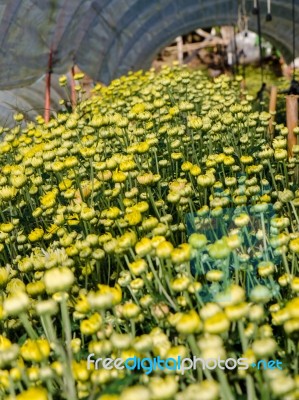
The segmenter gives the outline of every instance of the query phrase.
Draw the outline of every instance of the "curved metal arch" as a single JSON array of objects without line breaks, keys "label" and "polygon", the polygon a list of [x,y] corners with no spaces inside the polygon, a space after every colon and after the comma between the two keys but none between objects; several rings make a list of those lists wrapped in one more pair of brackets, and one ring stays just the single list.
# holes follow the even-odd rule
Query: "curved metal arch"
[{"label": "curved metal arch", "polygon": [[[106,83],[132,69],[146,68],[160,49],[179,35],[200,27],[236,23],[238,16],[238,10],[241,0],[77,0],[0,0],[0,30],[3,42],[0,51],[0,90],[31,84],[47,71],[51,43],[55,52],[53,70],[57,73],[66,73],[74,62],[95,80]],[[290,62],[291,56],[291,42],[292,36],[291,21],[292,17],[291,8],[292,0],[272,0],[272,8],[273,22],[263,23],[263,34],[280,49]],[[256,21],[253,15],[249,22],[249,28],[256,31]],[[260,0],[262,14],[266,15],[266,0]],[[252,0],[245,0],[245,6],[251,12]],[[295,0],[297,16],[299,9],[299,0]],[[296,54],[299,54],[299,40],[296,44]],[[299,33],[299,25],[297,21],[296,29]]]},{"label": "curved metal arch", "polygon": [[[173,20],[171,24],[168,27],[167,36],[163,29],[159,29],[159,24],[153,34],[148,47],[143,49],[140,54],[140,65],[137,60],[136,65],[136,69],[142,68],[144,62],[147,67],[151,63],[153,59],[160,50],[172,41],[179,35],[183,35],[200,27],[204,28],[217,25],[230,25],[236,23],[236,10],[230,15],[223,14],[217,15],[208,14],[208,17],[202,13],[206,8],[207,11],[213,6],[209,3],[205,8],[201,10],[201,19],[199,19],[196,13],[196,9],[190,13],[193,17],[186,19],[183,14],[182,20],[185,20],[184,24],[180,23],[179,31],[177,27],[179,21]],[[142,48],[143,37],[139,37],[135,42],[136,47],[140,46]],[[129,57],[130,53],[129,51],[126,57]],[[186,13],[186,17],[190,15]],[[162,34],[163,36],[163,40],[161,40]],[[124,52],[123,57],[125,58]],[[192,11],[191,6],[190,9]]]},{"label": "curved metal arch", "polygon": [[[146,69],[160,49],[169,43],[177,36],[200,27],[236,23],[238,16],[238,0],[220,0],[212,1],[206,0],[198,1],[178,0],[171,2],[172,8],[167,0],[163,0],[154,3],[161,5],[160,9],[152,6],[154,12],[149,14],[147,19],[140,18],[140,25],[136,23],[138,16],[134,14],[134,9],[127,10],[122,17],[125,21],[125,15],[132,13],[130,18],[132,22],[122,26],[121,35],[115,35],[103,49],[103,53],[99,54],[98,63],[87,63],[83,53],[86,46],[96,50],[96,45],[93,41],[93,36],[86,35],[87,41],[83,41],[77,52],[77,58],[79,66],[95,79],[106,83],[132,69]],[[263,23],[263,35],[275,45],[284,55],[288,62],[292,60],[291,48],[291,1],[272,0],[272,9],[273,21]],[[250,29],[257,32],[256,20],[253,15],[248,23]],[[260,0],[262,17],[266,15],[267,0]],[[246,6],[251,11],[252,4],[251,0],[246,0]],[[166,22],[165,16],[167,7],[169,12],[168,18],[170,23]],[[296,13],[299,9],[299,0],[296,0]],[[299,42],[296,49],[299,54]]]},{"label": "curved metal arch", "polygon": [[[88,64],[82,55],[87,46],[92,48],[92,35],[89,42],[84,42],[78,50],[78,56],[77,58],[79,67],[92,77],[96,77],[103,82],[107,83],[114,78],[126,72],[131,69],[138,69],[147,67],[154,57],[162,47],[170,42],[176,37],[198,27],[205,27],[221,23],[230,24],[237,21],[237,0],[217,0],[213,2],[205,0],[198,1],[190,0],[180,0],[174,1],[162,0],[155,3],[156,7],[152,6],[153,12],[148,13],[146,20],[143,14],[138,20],[138,15],[134,15],[133,10],[128,10],[133,13],[130,17],[131,24],[127,24],[121,36],[115,37],[113,39],[106,48],[105,59],[97,65],[95,64]],[[169,13],[169,22],[165,23],[165,15],[168,6]],[[128,31],[130,32],[130,36],[127,41],[123,41],[124,36],[128,37]],[[157,10],[157,4],[162,6]],[[142,24],[137,21],[142,19]]]}]

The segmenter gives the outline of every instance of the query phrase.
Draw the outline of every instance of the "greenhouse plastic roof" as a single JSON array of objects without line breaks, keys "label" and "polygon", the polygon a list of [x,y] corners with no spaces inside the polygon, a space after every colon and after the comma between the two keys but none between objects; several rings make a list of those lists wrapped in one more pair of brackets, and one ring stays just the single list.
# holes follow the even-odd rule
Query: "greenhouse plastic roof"
[{"label": "greenhouse plastic roof", "polygon": [[[51,69],[58,74],[65,73],[75,64],[96,81],[107,83],[130,70],[136,70],[149,67],[157,52],[179,35],[189,32],[197,28],[236,23],[240,1],[236,0],[0,0],[0,89],[8,89],[27,85],[34,82],[49,70],[50,51],[52,54],[52,62]],[[272,0],[273,22],[264,23],[266,12],[266,0],[260,0],[263,21],[263,34],[273,42],[290,59],[292,45],[291,8],[292,0]],[[248,27],[256,31],[256,18],[251,16]],[[243,0],[250,15],[252,0]],[[299,12],[299,0],[296,0],[296,12]],[[299,44],[297,40],[297,55],[299,52]],[[297,22],[297,31],[299,34],[299,26]]]},{"label": "greenhouse plastic roof", "polygon": [[[13,117],[15,113],[23,113],[25,122],[34,120],[37,115],[43,115],[44,111],[44,103],[46,80],[45,75],[31,85],[25,87],[8,90],[4,90],[0,91],[0,125],[4,127],[13,127],[15,124]],[[51,90],[51,110],[57,111],[63,108],[59,103],[60,99],[64,99],[66,103],[70,103],[70,92],[68,88],[62,88],[59,84],[59,75],[54,74],[52,75]],[[67,74],[69,85],[71,80],[71,74]]]}]

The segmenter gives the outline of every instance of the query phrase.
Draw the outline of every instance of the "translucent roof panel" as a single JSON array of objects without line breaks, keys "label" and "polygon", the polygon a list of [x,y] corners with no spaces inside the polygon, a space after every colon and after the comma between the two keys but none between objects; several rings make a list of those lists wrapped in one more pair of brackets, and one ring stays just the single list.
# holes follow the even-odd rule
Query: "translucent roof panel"
[{"label": "translucent roof panel", "polygon": [[[50,69],[57,74],[66,73],[75,63],[94,80],[106,83],[132,69],[147,68],[159,50],[178,36],[197,28],[237,23],[240,0],[34,0],[0,0],[0,90],[27,85],[34,82]],[[291,6],[293,0],[272,0],[273,22],[264,23],[267,0],[261,0],[263,34],[273,42],[286,56],[290,61],[292,45]],[[256,31],[256,18],[250,15],[249,28]],[[253,0],[242,0],[249,12],[252,8]],[[295,0],[297,15],[299,10],[299,0]],[[299,42],[297,41],[296,48],[299,54]],[[299,23],[297,23],[296,31],[299,32]]]},{"label": "translucent roof panel", "polygon": [[[45,76],[44,76],[29,86],[7,90],[0,91],[0,125],[4,127],[12,127],[15,123],[13,117],[14,114],[19,112],[23,113],[25,117],[25,121],[31,121],[38,115],[44,115],[44,102],[46,82]],[[58,102],[63,98],[66,102],[70,102],[70,91],[67,87],[63,88],[59,85],[59,75],[53,74],[51,81],[51,110],[57,111],[62,108]],[[72,78],[69,73],[68,78],[69,84]]]}]

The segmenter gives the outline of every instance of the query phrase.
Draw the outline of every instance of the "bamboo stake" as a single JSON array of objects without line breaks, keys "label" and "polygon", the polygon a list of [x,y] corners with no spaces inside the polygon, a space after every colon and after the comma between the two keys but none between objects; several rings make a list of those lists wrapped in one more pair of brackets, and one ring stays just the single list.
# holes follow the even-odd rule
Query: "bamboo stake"
[{"label": "bamboo stake", "polygon": [[179,65],[182,65],[183,63],[183,43],[182,36],[180,36],[176,38],[177,46],[178,59]]},{"label": "bamboo stake", "polygon": [[46,80],[45,100],[44,119],[46,123],[48,123],[50,119],[50,115],[51,97],[51,85],[52,65],[52,51],[51,49],[49,55],[48,70]]},{"label": "bamboo stake", "polygon": [[275,122],[276,106],[277,100],[277,87],[272,85],[270,95],[269,112],[271,115],[271,117],[269,121],[269,125],[268,132],[271,140],[273,137],[274,127],[273,123]]},{"label": "bamboo stake", "polygon": [[71,70],[71,103],[73,111],[76,106],[76,99],[75,82],[74,78],[75,74],[75,67],[73,66]]},{"label": "bamboo stake", "polygon": [[50,101],[51,83],[51,72],[48,72],[46,78],[46,85],[45,98],[45,102],[44,119],[47,124],[48,123],[50,118]]},{"label": "bamboo stake", "polygon": [[293,132],[294,128],[298,126],[298,95],[289,95],[287,96],[286,97],[286,113],[288,133],[288,153],[289,157],[292,157],[293,155],[292,149],[295,144],[297,144],[297,138],[295,134]]}]

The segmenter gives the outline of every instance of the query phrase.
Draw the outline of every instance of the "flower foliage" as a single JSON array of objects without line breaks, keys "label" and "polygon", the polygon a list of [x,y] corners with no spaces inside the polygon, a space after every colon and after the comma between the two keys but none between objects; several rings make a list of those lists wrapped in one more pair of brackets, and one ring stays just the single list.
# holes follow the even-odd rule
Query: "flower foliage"
[{"label": "flower foliage", "polygon": [[[254,111],[252,97],[241,91],[239,81],[223,75],[211,81],[199,71],[164,67],[158,75],[152,71],[132,73],[114,81],[107,88],[97,84],[92,98],[79,103],[73,113],[60,113],[47,124],[40,116],[35,123],[22,124],[22,115],[17,114],[15,127],[9,131],[2,128],[3,139],[0,145],[0,289],[0,398],[23,400],[69,399],[110,400],[159,399],[194,400],[233,399],[250,392],[252,398],[298,399],[299,276],[298,271],[299,233],[298,145],[293,148],[294,158],[288,158],[286,137],[288,133],[283,125],[275,125],[275,138],[271,142],[268,132],[270,113]],[[253,363],[261,358],[283,360],[283,370],[257,371],[253,369],[232,371],[189,370],[184,376],[178,371],[155,371],[150,375],[123,370],[87,369],[86,360],[88,353],[114,358],[195,356],[204,358],[245,357]]]}]

